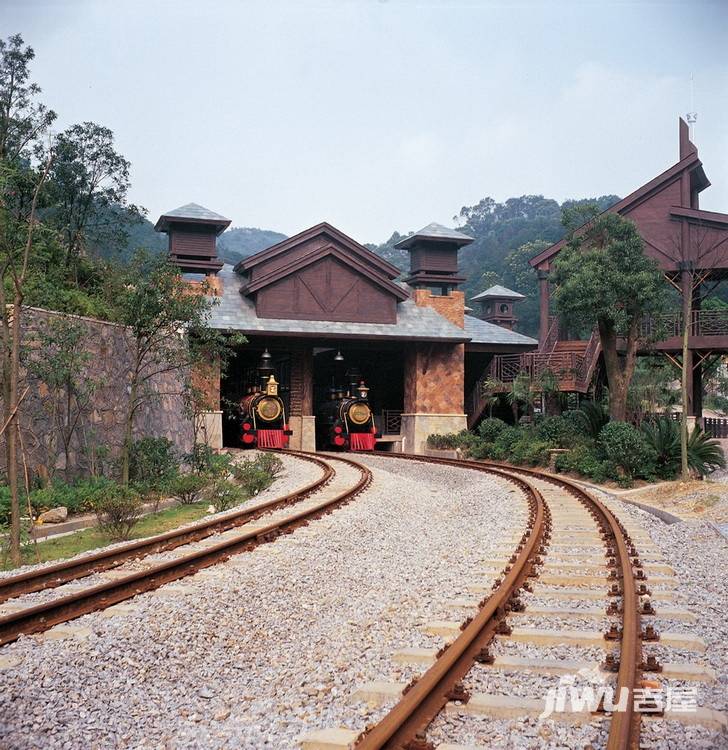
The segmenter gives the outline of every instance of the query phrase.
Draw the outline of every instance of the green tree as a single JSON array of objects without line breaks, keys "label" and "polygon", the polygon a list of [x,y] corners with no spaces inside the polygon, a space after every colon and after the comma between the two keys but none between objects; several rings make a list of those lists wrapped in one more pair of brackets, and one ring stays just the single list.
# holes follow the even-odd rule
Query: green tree
[{"label": "green tree", "polygon": [[[144,405],[168,395],[181,395],[185,397],[191,416],[200,392],[193,385],[193,369],[207,366],[212,362],[220,362],[222,368],[240,339],[230,339],[206,325],[207,314],[217,301],[209,296],[192,292],[188,283],[182,279],[177,268],[168,262],[167,258],[158,256],[151,258],[141,251],[136,255],[121,280],[116,291],[117,320],[126,326],[125,338],[131,364],[127,375],[129,395],[125,410],[124,431],[121,456],[122,482],[127,485],[129,478],[129,459],[136,419]],[[177,379],[179,385],[169,385],[169,391],[160,386],[164,375],[167,383]]]},{"label": "green tree", "polygon": [[60,233],[66,252],[66,266],[73,279],[78,279],[79,258],[87,251],[90,244],[122,247],[128,239],[128,227],[142,218],[144,210],[127,202],[130,163],[115,150],[112,130],[89,121],[70,127],[58,136],[54,145],[55,155],[50,187],[52,205],[47,212],[47,219]]},{"label": "green tree", "polygon": [[92,357],[86,346],[85,327],[69,317],[52,318],[39,332],[32,343],[32,354],[27,360],[28,370],[46,386],[48,393],[44,406],[53,430],[49,448],[48,467],[49,475],[53,473],[59,441],[64,460],[63,464],[66,478],[70,477],[72,445],[90,412],[93,397],[102,382],[89,372]]},{"label": "green tree", "polygon": [[0,160],[11,163],[26,155],[28,150],[55,120],[56,114],[37,100],[37,96],[42,91],[37,84],[29,81],[30,75],[29,65],[36,55],[30,46],[25,46],[21,34],[15,34],[4,40],[0,39]]},{"label": "green tree", "polygon": [[[577,231],[572,222],[569,226],[569,242],[556,259],[554,278],[556,289],[554,294],[557,311],[571,324],[585,328],[598,327],[609,386],[609,409],[612,420],[625,420],[628,389],[634,372],[642,318],[661,307],[665,292],[662,276],[655,261],[644,253],[643,242],[634,223],[614,213],[606,213],[597,216]],[[619,340],[624,341],[624,356],[620,354]],[[565,215],[567,223],[571,217]]]}]

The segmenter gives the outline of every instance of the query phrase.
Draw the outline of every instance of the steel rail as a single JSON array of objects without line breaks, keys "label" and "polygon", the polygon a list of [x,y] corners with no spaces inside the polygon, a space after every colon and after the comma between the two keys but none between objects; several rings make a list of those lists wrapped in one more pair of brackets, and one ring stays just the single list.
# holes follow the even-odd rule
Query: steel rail
[{"label": "steel rail", "polygon": [[207,567],[226,560],[237,553],[253,549],[260,544],[272,541],[280,535],[289,533],[313,519],[331,512],[336,506],[346,503],[368,487],[372,479],[371,471],[363,465],[349,459],[336,457],[341,461],[357,469],[361,475],[355,484],[327,500],[235,537],[173,559],[158,563],[147,569],[131,573],[107,582],[56,598],[50,601],[10,613],[0,618],[0,646],[13,641],[21,635],[42,632],[53,626],[131,598],[141,593],[153,590],[166,583],[183,578]]},{"label": "steel rail", "polygon": [[21,595],[52,588],[89,575],[114,568],[130,560],[174,549],[185,544],[198,541],[247,523],[270,511],[298,502],[327,484],[335,474],[334,469],[324,461],[310,455],[299,454],[300,458],[316,464],[324,470],[321,477],[299,489],[256,506],[239,510],[220,516],[95,553],[6,577],[0,578],[0,603]]},{"label": "steel rail", "polygon": [[[627,545],[631,542],[622,525],[607,507],[575,482],[546,472],[490,462],[422,456],[410,454],[380,453],[377,457],[383,456],[488,471],[503,476],[511,481],[519,480],[518,474],[524,474],[564,487],[599,515],[607,537],[616,547],[616,561],[622,582],[622,629],[620,643],[620,664],[617,679],[618,696],[617,705],[621,707],[622,698],[626,700],[625,709],[612,712],[607,750],[639,750],[640,713],[634,711],[634,691],[641,676],[641,629],[637,590],[632,563]],[[513,568],[505,580],[462,634],[421,678],[411,692],[418,691],[411,698],[408,692],[381,721],[362,735],[355,746],[357,750],[373,750],[402,748],[414,739],[416,732],[426,727],[445,704],[437,688],[450,669],[463,676],[472,664],[473,650],[465,646],[464,638],[472,630],[474,635],[476,622],[483,626],[493,614],[492,601],[514,576]],[[441,707],[433,713],[424,708],[429,700]],[[459,657],[470,661],[466,669],[455,662]],[[457,652],[450,654],[451,650],[462,640]],[[525,483],[534,492],[538,492],[537,488]]]},{"label": "steel rail", "polygon": [[[503,618],[509,601],[522,585],[534,566],[536,553],[547,536],[550,523],[548,519],[549,513],[540,492],[528,483],[503,471],[469,463],[434,459],[438,463],[442,462],[501,476],[522,488],[528,497],[531,511],[531,528],[524,535],[516,553],[517,558],[491,596],[484,601],[477,614],[464,628],[462,633],[439,655],[435,662],[414,684],[384,718],[361,736],[355,745],[357,750],[373,750],[402,747],[416,737],[417,733],[424,729],[444,707],[449,699],[449,694],[470,669],[478,654],[493,638],[498,621]],[[420,461],[424,457],[411,457],[406,454],[396,454]]]}]

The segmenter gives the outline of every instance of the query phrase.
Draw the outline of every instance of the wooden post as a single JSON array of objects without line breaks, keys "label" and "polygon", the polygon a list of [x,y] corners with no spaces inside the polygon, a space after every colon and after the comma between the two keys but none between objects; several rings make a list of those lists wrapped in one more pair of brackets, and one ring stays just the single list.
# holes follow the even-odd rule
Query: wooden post
[{"label": "wooden post", "polygon": [[540,314],[539,343],[543,346],[548,335],[549,329],[549,276],[547,271],[538,270],[539,290]]}]

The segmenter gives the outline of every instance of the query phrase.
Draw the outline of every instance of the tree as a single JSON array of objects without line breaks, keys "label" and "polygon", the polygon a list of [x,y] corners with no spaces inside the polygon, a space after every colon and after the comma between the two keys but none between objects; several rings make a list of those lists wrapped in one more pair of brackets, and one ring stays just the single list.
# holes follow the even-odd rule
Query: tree
[{"label": "tree", "polygon": [[[573,325],[590,328],[597,324],[608,379],[610,416],[614,420],[624,420],[626,416],[627,393],[634,372],[642,318],[648,313],[653,313],[662,305],[665,291],[661,275],[656,262],[645,254],[642,240],[633,222],[613,213],[606,213],[595,217],[579,231],[571,224],[568,243],[556,259],[554,278],[556,287],[554,295],[557,310]],[[624,356],[619,353],[619,339],[624,340]]]},{"label": "tree", "polygon": [[[215,362],[222,368],[241,339],[229,338],[206,325],[207,314],[216,300],[204,294],[204,286],[198,294],[181,277],[177,268],[164,257],[150,258],[141,251],[134,258],[117,290],[118,321],[126,326],[125,337],[131,364],[127,375],[129,395],[125,410],[124,429],[121,457],[122,482],[127,485],[129,478],[129,459],[136,419],[145,404],[168,395],[185,396],[191,413],[199,394],[193,384],[193,371]],[[167,386],[162,386],[161,379],[167,375]]]},{"label": "tree", "polygon": [[529,264],[530,259],[534,257],[548,247],[549,243],[543,240],[535,240],[526,243],[509,253],[504,259],[503,284],[507,287],[524,295],[525,299],[521,300],[516,308],[519,321],[518,329],[530,335],[538,335],[539,323],[539,295],[537,275],[535,270]]},{"label": "tree", "polygon": [[101,383],[88,372],[92,357],[85,345],[85,327],[69,317],[61,317],[49,321],[37,335],[33,344],[34,353],[27,361],[28,370],[46,386],[49,394],[44,408],[54,429],[50,445],[48,467],[50,474],[55,465],[58,439],[64,456],[64,471],[68,480],[71,463],[71,452],[74,439],[90,410],[93,397]]},{"label": "tree", "polygon": [[112,130],[89,121],[70,127],[58,136],[55,146],[56,157],[51,177],[51,195],[52,205],[46,218],[61,234],[66,251],[66,264],[73,278],[77,278],[79,257],[83,255],[90,243],[111,246],[123,246],[128,238],[127,227],[142,218],[144,210],[127,202],[130,163],[115,150]]},{"label": "tree", "polygon": [[33,49],[25,45],[21,34],[16,34],[5,40],[0,40],[0,159],[12,164],[43,134],[56,118],[56,114],[37,101],[36,97],[42,91],[38,85],[29,81],[29,65],[35,56]]},{"label": "tree", "polygon": [[19,391],[21,344],[21,324],[26,281],[37,232],[37,205],[40,192],[47,178],[51,165],[49,160],[38,174],[29,213],[18,219],[6,203],[7,184],[12,178],[13,169],[4,160],[0,160],[0,278],[0,370],[2,379],[3,429],[5,433],[6,469],[11,502],[10,550],[12,563],[20,565],[20,506],[18,472],[18,461],[20,410],[23,395]]}]

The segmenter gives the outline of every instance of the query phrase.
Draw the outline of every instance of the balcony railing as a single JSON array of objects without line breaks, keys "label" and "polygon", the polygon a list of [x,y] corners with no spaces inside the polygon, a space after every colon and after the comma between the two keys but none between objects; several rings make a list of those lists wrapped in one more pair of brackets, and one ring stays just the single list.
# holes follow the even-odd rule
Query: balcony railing
[{"label": "balcony railing", "polygon": [[[728,310],[692,310],[691,315],[691,323],[689,331],[689,336],[709,336],[728,335]],[[653,316],[644,319],[641,328],[641,334],[644,338],[655,339],[664,339],[683,336],[683,315],[681,311]]]}]

